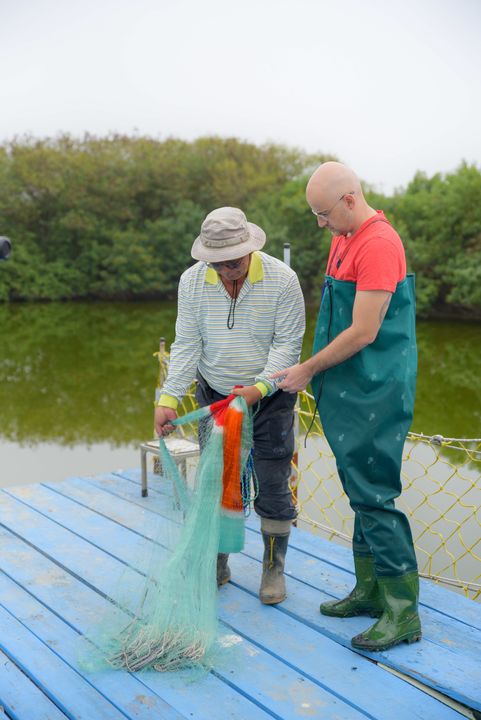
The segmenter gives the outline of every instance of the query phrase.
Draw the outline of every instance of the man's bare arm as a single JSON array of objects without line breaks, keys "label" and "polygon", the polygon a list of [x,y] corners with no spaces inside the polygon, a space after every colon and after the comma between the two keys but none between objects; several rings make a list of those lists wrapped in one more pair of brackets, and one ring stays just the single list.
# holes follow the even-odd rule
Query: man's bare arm
[{"label": "man's bare arm", "polygon": [[296,365],[274,374],[271,378],[284,377],[277,387],[290,392],[296,392],[305,389],[313,376],[318,373],[339,364],[372,343],[376,338],[389,306],[392,294],[386,291],[357,291],[354,299],[352,322],[351,326],[338,335],[332,342],[304,363]]}]

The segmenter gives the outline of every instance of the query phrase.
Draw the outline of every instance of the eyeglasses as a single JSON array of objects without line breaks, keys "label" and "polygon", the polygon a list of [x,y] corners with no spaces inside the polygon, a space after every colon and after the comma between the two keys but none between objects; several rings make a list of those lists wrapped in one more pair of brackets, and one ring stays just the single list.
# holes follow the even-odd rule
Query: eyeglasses
[{"label": "eyeglasses", "polygon": [[229,261],[223,262],[211,262],[207,263],[208,267],[209,267],[217,271],[223,267],[233,270],[239,268],[243,262],[244,258],[243,257],[236,260]]},{"label": "eyeglasses", "polygon": [[318,212],[314,210],[312,210],[312,212],[317,218],[318,219],[326,221],[328,220],[328,216],[341,200],[348,195],[354,195],[355,193],[353,190],[352,192],[348,192],[343,194],[334,204],[329,210],[321,212]]}]

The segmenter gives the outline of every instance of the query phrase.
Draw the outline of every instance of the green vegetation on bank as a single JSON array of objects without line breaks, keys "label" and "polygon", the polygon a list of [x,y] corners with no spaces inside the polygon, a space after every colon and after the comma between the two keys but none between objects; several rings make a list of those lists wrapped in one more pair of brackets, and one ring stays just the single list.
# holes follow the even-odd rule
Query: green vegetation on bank
[{"label": "green vegetation on bank", "polygon": [[[0,145],[0,235],[11,236],[15,248],[10,260],[0,266],[0,300],[53,300],[79,298],[175,298],[178,277],[190,262],[190,248],[205,214],[217,206],[231,205],[243,208],[251,220],[260,224],[268,234],[268,252],[282,258],[282,244],[288,240],[292,246],[292,263],[299,275],[308,302],[317,302],[330,239],[328,232],[320,232],[303,196],[307,177],[317,164],[329,158],[277,145],[258,146],[235,139],[203,138],[190,142],[173,139],[161,141],[143,137],[112,136],[107,138],[63,136],[45,140],[24,138]],[[368,191],[370,204],[385,211],[405,241],[409,270],[417,272],[418,310],[425,315],[444,313],[481,317],[481,173],[478,167],[463,164],[452,174],[427,177],[418,173],[406,189],[389,197]]]}]

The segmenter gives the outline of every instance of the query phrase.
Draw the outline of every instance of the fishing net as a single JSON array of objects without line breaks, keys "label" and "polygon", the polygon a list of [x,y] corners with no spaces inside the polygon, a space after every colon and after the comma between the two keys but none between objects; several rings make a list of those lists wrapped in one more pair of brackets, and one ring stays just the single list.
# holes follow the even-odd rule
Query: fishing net
[{"label": "fishing net", "polygon": [[217,595],[216,574],[217,553],[239,552],[243,548],[245,509],[250,505],[252,422],[243,397],[230,397],[177,419],[174,424],[197,423],[202,453],[192,478],[182,477],[163,440],[159,439],[159,457],[162,470],[161,490],[153,500],[155,508],[144,511],[141,524],[141,543],[133,549],[125,548],[121,554],[126,565],[113,591],[107,593],[108,609],[82,640],[80,663],[89,670],[111,667],[135,671],[151,668],[161,672],[196,667],[210,668],[216,656],[217,634],[216,599]]}]

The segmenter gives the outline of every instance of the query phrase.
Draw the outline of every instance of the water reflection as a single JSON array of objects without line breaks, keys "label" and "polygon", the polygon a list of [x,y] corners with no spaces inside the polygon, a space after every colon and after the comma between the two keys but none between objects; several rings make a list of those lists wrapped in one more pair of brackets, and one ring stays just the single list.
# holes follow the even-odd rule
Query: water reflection
[{"label": "water reflection", "polygon": [[153,388],[156,376],[156,362],[152,357],[161,334],[172,335],[176,306],[150,303],[134,304],[87,303],[77,304],[55,304],[40,305],[26,304],[0,308],[0,433],[3,438],[25,445],[52,440],[63,445],[90,444],[107,441],[115,446],[134,442],[151,435]]},{"label": "water reflection", "polygon": [[[159,336],[164,335],[169,343],[173,340],[176,309],[174,303],[55,303],[51,304],[20,304],[0,307],[0,438],[23,446],[52,441],[67,446],[107,442],[114,446],[128,445],[150,436],[152,427],[152,403],[156,374],[156,363],[151,354],[156,350]],[[420,363],[417,397],[413,430],[429,434],[440,433],[447,436],[479,437],[481,432],[481,327],[477,324],[446,322],[418,323],[418,336]],[[306,356],[312,343],[314,314],[312,312],[303,351]]]}]

